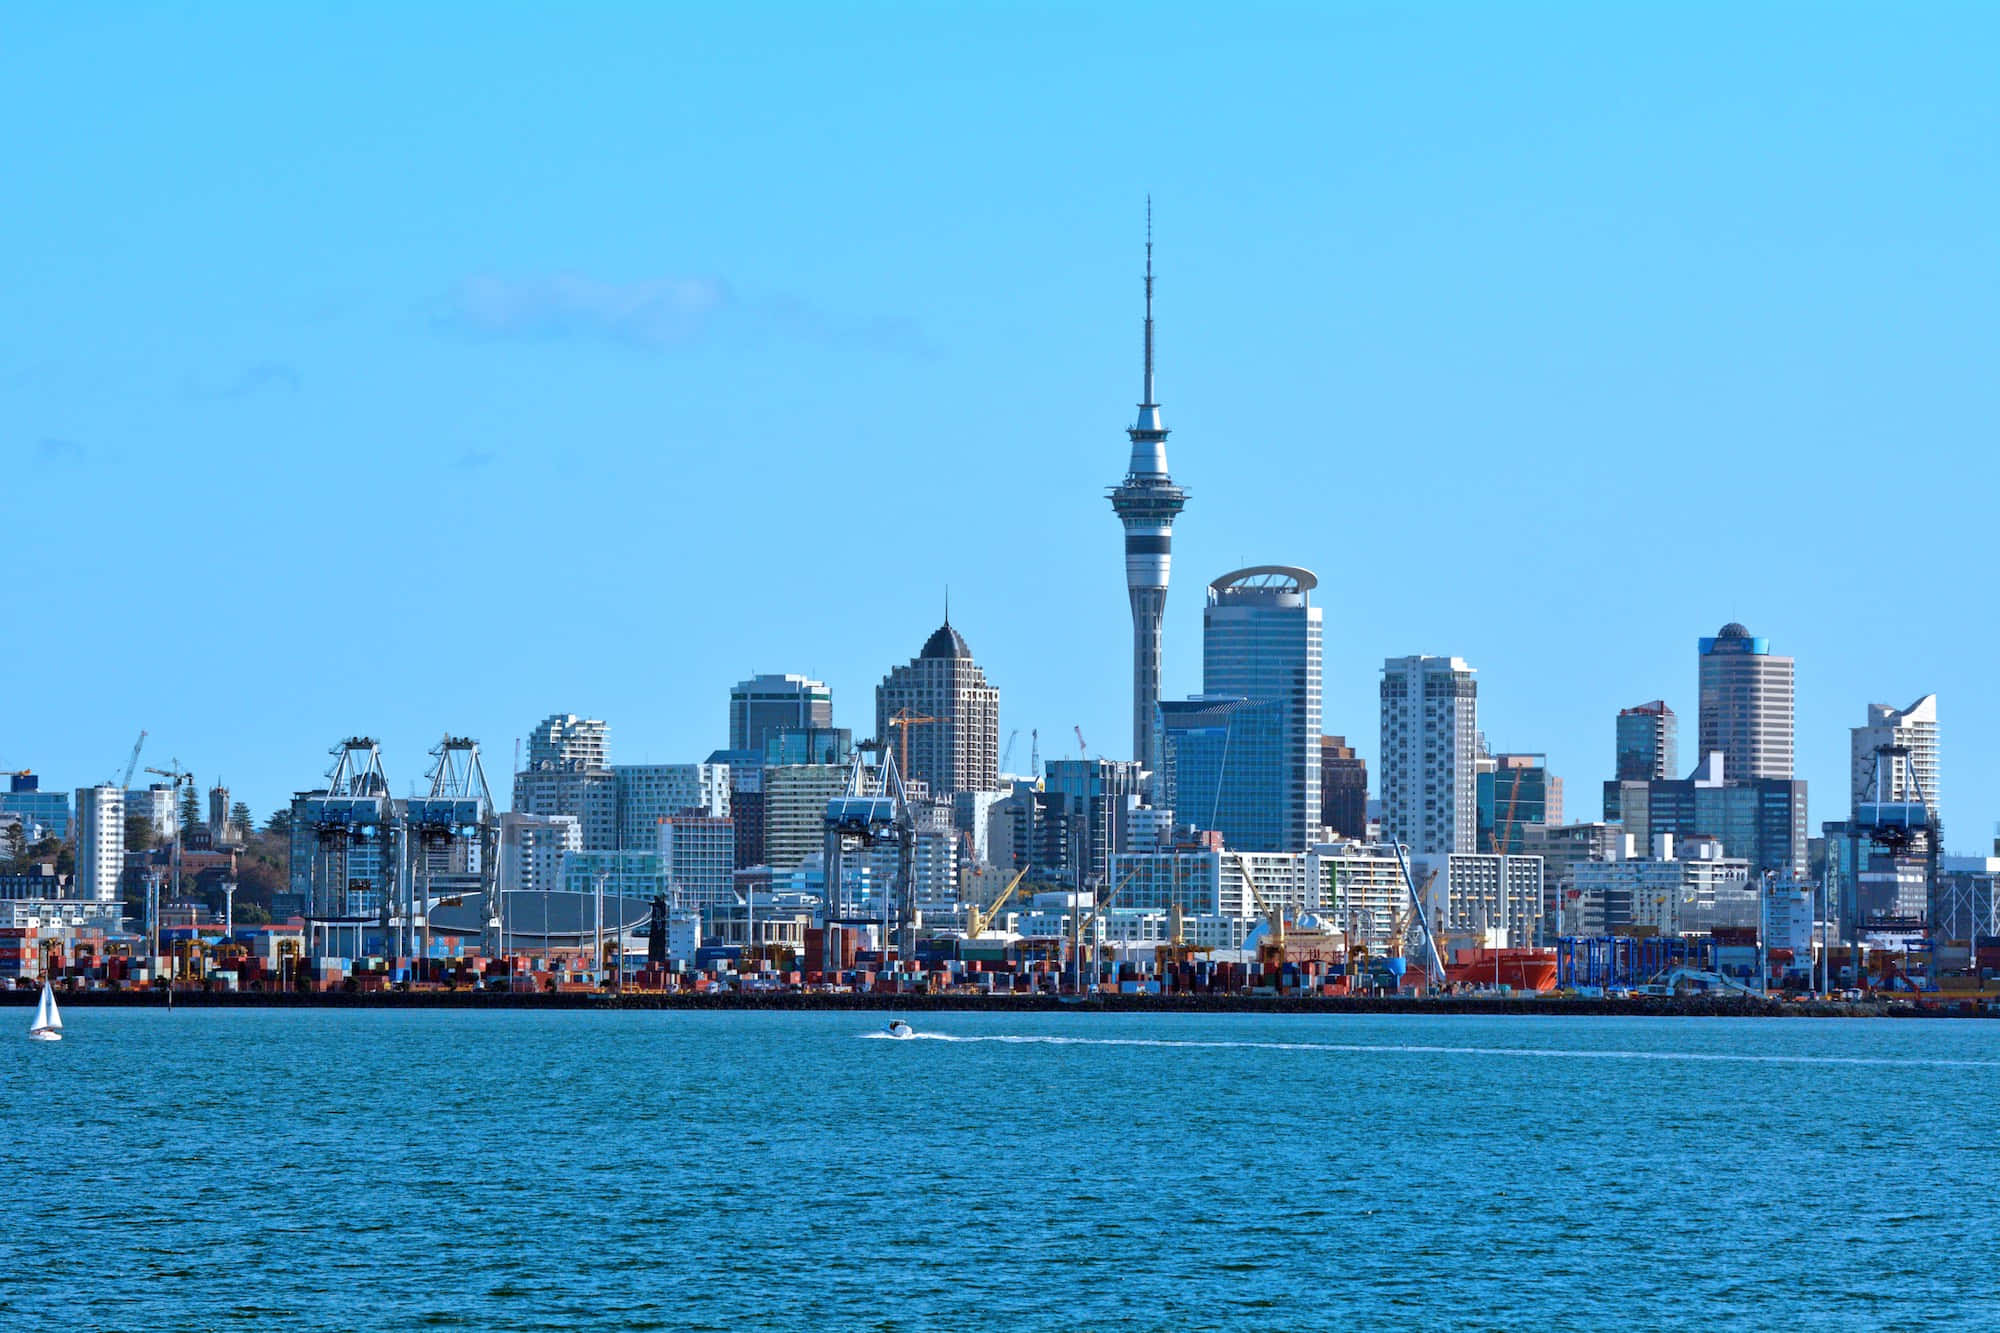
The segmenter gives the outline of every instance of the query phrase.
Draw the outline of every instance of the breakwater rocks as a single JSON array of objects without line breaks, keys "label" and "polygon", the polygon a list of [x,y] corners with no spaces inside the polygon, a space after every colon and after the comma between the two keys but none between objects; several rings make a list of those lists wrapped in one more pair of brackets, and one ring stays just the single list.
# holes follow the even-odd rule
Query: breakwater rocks
[{"label": "breakwater rocks", "polygon": [[[1683,1017],[1980,1017],[1975,1004],[1934,1001],[1922,1007],[1901,1001],[1805,1002],[1751,998],[1638,996],[1627,999],[1539,998],[1446,995],[1429,998],[1383,997],[1263,996],[1227,994],[1105,995],[1081,999],[1049,995],[871,994],[796,992],[727,992],[524,993],[429,990],[405,991],[294,993],[176,991],[173,1007],[224,1008],[770,1011],[774,1012],[1187,1013],[1226,1014],[1511,1014],[1553,1016],[1601,1015]],[[141,991],[59,991],[63,1007],[167,1008],[164,993]],[[0,991],[0,1004],[34,1005],[36,991]]]}]

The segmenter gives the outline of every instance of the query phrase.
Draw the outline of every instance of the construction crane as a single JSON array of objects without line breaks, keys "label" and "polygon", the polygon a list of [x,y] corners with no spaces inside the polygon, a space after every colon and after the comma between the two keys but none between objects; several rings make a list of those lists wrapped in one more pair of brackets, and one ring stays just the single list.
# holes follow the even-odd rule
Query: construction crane
[{"label": "construction crane", "polygon": [[[1422,926],[1426,951],[1426,972],[1433,986],[1441,986],[1445,979],[1445,968],[1437,943],[1437,939],[1423,905],[1423,900],[1415,884],[1404,843],[1395,843],[1395,850],[1404,885],[1409,895],[1409,910],[1418,925]],[[1435,883],[1435,870],[1427,880],[1424,892],[1428,893],[1431,884]]]},{"label": "construction crane", "polygon": [[1025,866],[1013,878],[998,896],[990,907],[982,911],[976,904],[968,905],[967,941],[979,939],[991,926],[1008,900],[1025,877],[1027,870]]},{"label": "construction crane", "polygon": [[[1399,912],[1392,924],[1387,943],[1386,956],[1398,958],[1401,954],[1408,928],[1416,917],[1416,905],[1414,900]],[[1427,877],[1425,884],[1419,892],[1419,896],[1428,896],[1437,876],[1436,870],[1432,870]]]},{"label": "construction crane", "polygon": [[1492,853],[1498,855],[1507,854],[1507,847],[1501,841],[1501,835],[1504,830],[1510,844],[1519,799],[1523,770],[1515,767],[1505,819],[1489,829],[1489,841]]},{"label": "construction crane", "polygon": [[914,726],[939,722],[938,718],[914,714],[909,708],[903,708],[888,720],[888,725],[900,729],[899,760],[900,770],[904,781],[908,782],[909,768],[909,729]]},{"label": "construction crane", "polygon": [[142,729],[130,753],[129,759],[120,786],[121,790],[129,789],[134,773],[137,768],[142,746],[148,734],[146,730]]},{"label": "construction crane", "polygon": [[1016,728],[1011,731],[1001,757],[999,768],[1002,773],[1007,771],[1011,762],[1011,756],[1020,730]]},{"label": "construction crane", "polygon": [[1031,747],[1030,778],[1038,782],[1041,777],[1041,761],[1039,749],[1039,736],[1038,729],[1031,729]]},{"label": "construction crane", "polygon": [[1088,757],[1088,747],[1079,724],[1073,727],[1078,745],[1080,759]]}]

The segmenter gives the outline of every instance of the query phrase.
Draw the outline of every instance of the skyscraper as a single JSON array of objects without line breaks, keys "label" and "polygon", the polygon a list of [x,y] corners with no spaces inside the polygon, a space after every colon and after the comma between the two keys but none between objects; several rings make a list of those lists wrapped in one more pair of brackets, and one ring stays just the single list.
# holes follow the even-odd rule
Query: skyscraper
[{"label": "skyscraper", "polygon": [[1158,771],[1160,757],[1156,748],[1155,712],[1160,690],[1163,615],[1170,574],[1171,529],[1187,498],[1187,492],[1173,483],[1168,470],[1165,442],[1168,434],[1155,395],[1152,248],[1149,200],[1145,293],[1143,398],[1135,425],[1127,431],[1132,445],[1128,470],[1121,484],[1108,493],[1124,529],[1126,579],[1133,622],[1133,755],[1147,771]]},{"label": "skyscraper", "polygon": [[1760,778],[1791,779],[1794,775],[1794,659],[1771,655],[1767,638],[1752,637],[1744,626],[1733,622],[1722,627],[1716,637],[1699,639],[1699,741],[1702,761],[1712,751],[1725,755],[1724,773],[1729,780]]},{"label": "skyscraper", "polygon": [[1283,566],[1257,566],[1224,575],[1210,583],[1204,615],[1204,698],[1232,697],[1274,706],[1273,726],[1234,735],[1222,781],[1228,803],[1244,806],[1252,818],[1223,829],[1231,849],[1247,851],[1302,851],[1318,840],[1320,821],[1320,735],[1322,672],[1322,612],[1309,600],[1318,578],[1307,569]]},{"label": "skyscraper", "polygon": [[[1903,710],[1880,704],[1869,704],[1866,725],[1851,729],[1851,809],[1865,801],[1904,802],[1916,799],[1909,789],[1912,769],[1933,822],[1938,819],[1939,799],[1937,695],[1927,694]],[[1883,763],[1884,790],[1877,792],[1877,749],[1884,746],[1904,748],[1909,753],[1907,766],[1900,758]]]},{"label": "skyscraper", "polygon": [[[945,797],[955,792],[998,790],[998,690],[989,685],[962,635],[947,621],[925,643],[918,657],[892,670],[877,689],[876,736],[892,747],[900,766],[907,752],[905,780],[926,782],[931,797]],[[900,715],[913,719],[906,727],[891,724]]]},{"label": "skyscraper", "polygon": [[1678,776],[1677,716],[1663,700],[1655,700],[1620,711],[1616,723],[1616,757],[1615,778],[1619,781],[1645,781]]},{"label": "skyscraper", "polygon": [[109,784],[76,790],[76,836],[74,897],[102,902],[118,901],[124,865],[125,839],[125,792]]},{"label": "skyscraper", "polygon": [[579,819],[584,851],[611,851],[619,847],[618,796],[616,779],[608,763],[608,729],[604,721],[560,713],[547,718],[530,732],[526,767],[514,777],[511,807],[514,812],[549,816],[568,815]]},{"label": "skyscraper", "polygon": [[763,752],[772,733],[786,729],[829,728],[832,724],[831,690],[823,683],[798,674],[761,674],[733,686],[730,692],[730,747],[734,750]]},{"label": "skyscraper", "polygon": [[1321,823],[1341,837],[1358,839],[1365,837],[1367,829],[1367,765],[1342,736],[1322,736],[1320,756],[1321,778]]},{"label": "skyscraper", "polygon": [[1457,657],[1410,656],[1386,660],[1381,685],[1380,782],[1384,839],[1407,845],[1414,856],[1437,856],[1476,850],[1477,686],[1474,669]]}]

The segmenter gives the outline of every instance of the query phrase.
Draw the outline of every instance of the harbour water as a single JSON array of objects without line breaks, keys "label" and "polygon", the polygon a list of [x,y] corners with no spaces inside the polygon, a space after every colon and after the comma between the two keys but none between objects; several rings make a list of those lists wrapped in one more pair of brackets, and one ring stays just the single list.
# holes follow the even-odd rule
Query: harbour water
[{"label": "harbour water", "polygon": [[1439,1328],[1992,1327],[2000,1317],[2000,1248],[1990,1202],[2000,1155],[2000,1023],[1500,1017],[921,1014],[918,1041],[873,1040],[886,1016],[859,1014],[76,1009],[61,1044],[6,1043],[4,1089],[13,1177],[0,1316],[9,1327],[624,1328]]}]

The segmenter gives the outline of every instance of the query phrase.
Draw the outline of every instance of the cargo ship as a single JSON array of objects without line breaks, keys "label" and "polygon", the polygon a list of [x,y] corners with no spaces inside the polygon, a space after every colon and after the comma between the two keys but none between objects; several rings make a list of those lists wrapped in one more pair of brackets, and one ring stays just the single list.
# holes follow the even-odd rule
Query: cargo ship
[{"label": "cargo ship", "polygon": [[1557,977],[1557,956],[1554,950],[1526,948],[1498,948],[1472,947],[1458,949],[1445,969],[1447,982],[1481,988],[1508,987],[1516,991],[1548,992],[1555,988]]}]

